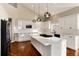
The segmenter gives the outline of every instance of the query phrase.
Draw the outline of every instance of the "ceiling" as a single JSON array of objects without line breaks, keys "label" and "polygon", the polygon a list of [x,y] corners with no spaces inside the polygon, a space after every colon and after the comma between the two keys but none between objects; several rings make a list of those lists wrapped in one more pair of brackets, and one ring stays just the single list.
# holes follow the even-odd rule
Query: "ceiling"
[{"label": "ceiling", "polygon": [[24,6],[30,10],[38,14],[45,14],[43,13],[47,10],[46,9],[48,5],[48,10],[52,15],[55,14],[60,13],[64,11],[68,10],[74,7],[79,6],[79,4],[77,3],[47,3],[49,4],[45,3],[34,3],[36,4],[32,3],[22,3],[23,7]]}]

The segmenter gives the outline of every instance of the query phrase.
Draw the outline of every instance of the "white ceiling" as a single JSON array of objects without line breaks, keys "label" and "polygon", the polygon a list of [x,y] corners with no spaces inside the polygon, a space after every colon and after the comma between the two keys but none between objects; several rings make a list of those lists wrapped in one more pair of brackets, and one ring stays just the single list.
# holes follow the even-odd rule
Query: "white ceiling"
[{"label": "white ceiling", "polygon": [[[79,4],[77,3],[49,3],[48,6],[48,11],[52,14],[56,14],[70,9],[74,7],[79,6]],[[47,5],[46,3],[39,3],[41,4],[37,3],[35,4],[33,3],[23,3],[21,4],[30,10],[35,12],[39,14],[42,14],[46,11]],[[32,7],[33,5],[34,7]],[[35,8],[35,11],[34,9]]]}]

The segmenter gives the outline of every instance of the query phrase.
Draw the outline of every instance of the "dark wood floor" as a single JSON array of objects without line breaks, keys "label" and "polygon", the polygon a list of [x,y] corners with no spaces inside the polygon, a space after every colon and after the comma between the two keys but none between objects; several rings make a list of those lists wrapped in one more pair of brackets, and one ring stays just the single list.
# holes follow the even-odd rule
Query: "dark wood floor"
[{"label": "dark wood floor", "polygon": [[[31,43],[31,41],[25,41],[23,42],[15,42],[11,43],[11,45],[9,55],[14,56],[41,56],[41,55],[35,48]],[[75,56],[75,50],[68,48],[67,49],[67,56]]]},{"label": "dark wood floor", "polygon": [[9,55],[14,56],[41,56],[41,55],[33,46],[30,41],[26,41],[28,42],[25,41],[23,42],[15,42],[11,43],[11,47],[10,50]]}]

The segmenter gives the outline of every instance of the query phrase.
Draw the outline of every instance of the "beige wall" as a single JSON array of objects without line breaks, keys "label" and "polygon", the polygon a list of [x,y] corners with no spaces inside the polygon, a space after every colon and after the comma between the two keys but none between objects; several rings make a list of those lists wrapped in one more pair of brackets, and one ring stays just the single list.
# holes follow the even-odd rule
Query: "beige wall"
[{"label": "beige wall", "polygon": [[[15,8],[12,6],[6,3],[2,4],[1,3],[2,9],[4,9],[2,13],[2,15],[5,11],[7,18],[10,17],[14,19],[18,18],[17,17],[17,8]],[[3,19],[5,17],[4,15]]]}]

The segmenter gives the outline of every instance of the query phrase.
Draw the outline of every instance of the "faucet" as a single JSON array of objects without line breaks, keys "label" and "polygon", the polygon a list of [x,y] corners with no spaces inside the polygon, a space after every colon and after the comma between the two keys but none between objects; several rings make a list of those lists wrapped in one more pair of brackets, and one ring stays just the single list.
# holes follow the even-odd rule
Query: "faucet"
[{"label": "faucet", "polygon": [[56,31],[54,29],[52,32],[53,36],[56,36],[53,34],[56,34]]}]

